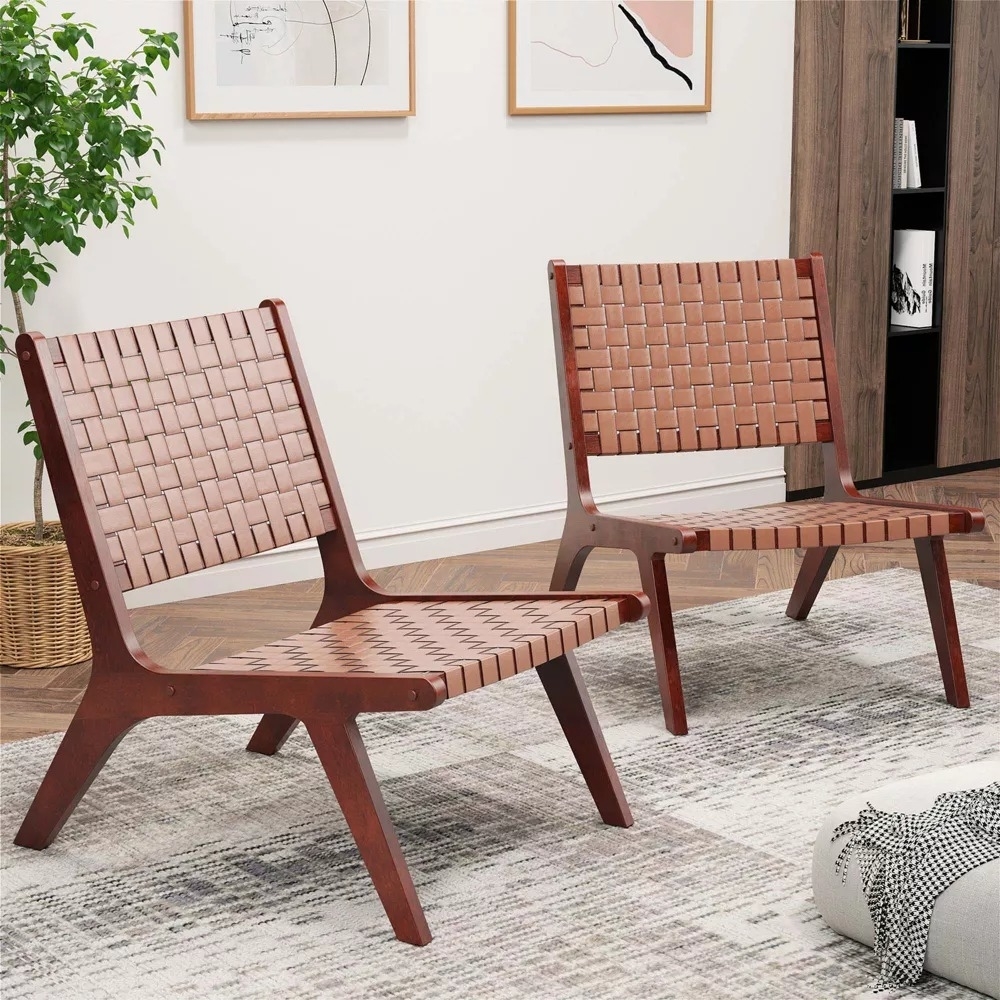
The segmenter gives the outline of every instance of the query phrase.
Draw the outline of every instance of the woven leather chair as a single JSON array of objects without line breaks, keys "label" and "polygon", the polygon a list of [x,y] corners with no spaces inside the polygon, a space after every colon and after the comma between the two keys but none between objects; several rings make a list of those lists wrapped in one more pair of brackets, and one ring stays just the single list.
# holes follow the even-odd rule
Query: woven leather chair
[{"label": "woven leather chair", "polygon": [[[18,845],[39,849],[49,845],[121,738],[133,725],[152,716],[265,713],[247,749],[273,755],[298,722],[303,720],[398,938],[419,945],[430,941],[429,930],[355,722],[359,712],[426,711],[451,698],[535,667],[605,823],[627,828],[633,820],[570,649],[644,614],[642,595],[614,594],[390,595],[379,588],[364,570],[283,303],[269,299],[256,309],[175,322],[48,339],[33,333],[18,338],[17,348],[93,640],[93,674],[80,705],[15,839]],[[122,592],[312,537],[317,539],[326,579],[321,605],[310,631],[188,670],[167,670],[144,654],[132,630]]]},{"label": "woven leather chair", "polygon": [[[596,547],[627,548],[636,554],[644,590],[651,600],[649,624],[666,725],[673,734],[686,734],[687,725],[664,559],[666,553],[807,548],[786,613],[799,621],[807,617],[839,546],[910,538],[914,539],[948,703],[967,708],[969,700],[942,538],[947,533],[982,531],[985,521],[980,510],[863,498],[854,486],[848,459],[823,259],[816,254],[804,259],[708,263],[582,266],[550,261],[549,276],[568,482],[567,516],[551,584],[556,590],[575,587],[589,552]],[[587,457],[799,444],[822,442],[826,487],[822,500],[731,511],[627,517],[601,513],[592,499]]]}]

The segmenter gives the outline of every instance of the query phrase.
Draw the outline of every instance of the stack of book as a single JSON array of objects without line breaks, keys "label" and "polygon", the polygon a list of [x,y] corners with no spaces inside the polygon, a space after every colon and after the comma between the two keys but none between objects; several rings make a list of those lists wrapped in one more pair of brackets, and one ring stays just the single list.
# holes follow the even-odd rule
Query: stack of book
[{"label": "stack of book", "polygon": [[920,188],[921,184],[915,125],[914,121],[900,118],[894,118],[893,171],[892,183],[894,189]]}]

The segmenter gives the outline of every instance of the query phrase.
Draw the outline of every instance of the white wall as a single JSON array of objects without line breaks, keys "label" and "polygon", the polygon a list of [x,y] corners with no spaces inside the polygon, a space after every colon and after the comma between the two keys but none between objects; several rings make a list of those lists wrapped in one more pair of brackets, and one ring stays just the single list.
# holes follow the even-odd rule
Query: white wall
[{"label": "white wall", "polygon": [[[272,295],[287,301],[356,529],[374,565],[559,535],[565,492],[545,265],[550,256],[576,261],[730,259],[787,254],[794,10],[792,0],[716,0],[714,21],[713,110],[707,115],[507,117],[505,10],[500,0],[419,0],[417,7],[417,116],[411,119],[226,122],[188,122],[184,116],[184,80],[180,63],[158,85],[158,97],[146,100],[146,115],[166,144],[163,164],[151,177],[161,208],[141,207],[131,241],[116,231],[91,232],[82,258],[56,257],[60,273],[30,311],[28,325],[55,334],[233,309]],[[629,496],[659,508],[769,502],[783,497],[782,454],[777,449],[664,457],[594,463],[595,486],[602,495]],[[96,24],[98,48],[109,54],[127,50],[141,25],[181,31],[181,4],[160,0],[78,0],[71,8]],[[30,464],[12,436],[22,401],[12,381],[2,394],[3,519],[30,516]],[[167,597],[319,573],[314,560],[269,557],[265,576],[173,581],[161,592]]]}]

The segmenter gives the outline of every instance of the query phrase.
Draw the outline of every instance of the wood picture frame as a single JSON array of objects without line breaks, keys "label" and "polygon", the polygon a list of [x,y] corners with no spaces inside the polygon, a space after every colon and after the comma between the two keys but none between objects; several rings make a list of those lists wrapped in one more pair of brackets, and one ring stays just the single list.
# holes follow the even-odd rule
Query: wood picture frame
[{"label": "wood picture frame", "polygon": [[187,119],[192,120],[399,117],[415,115],[415,0],[352,0],[357,12],[334,20],[327,5],[317,0],[273,0],[261,3],[231,3],[218,0],[184,0],[184,23]]},{"label": "wood picture frame", "polygon": [[588,0],[508,0],[508,114],[519,115],[656,113],[694,113],[711,111],[711,77],[713,0],[673,0],[669,5],[655,0],[629,0],[606,4]]}]

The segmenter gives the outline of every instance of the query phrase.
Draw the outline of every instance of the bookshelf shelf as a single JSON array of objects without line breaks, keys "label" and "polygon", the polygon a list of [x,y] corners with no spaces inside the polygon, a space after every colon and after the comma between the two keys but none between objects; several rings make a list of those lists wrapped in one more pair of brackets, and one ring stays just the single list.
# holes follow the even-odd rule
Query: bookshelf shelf
[{"label": "bookshelf shelf", "polygon": [[886,352],[885,414],[883,430],[884,447],[882,469],[882,475],[904,469],[934,465],[937,441],[938,374],[940,347],[940,328],[895,328],[906,331],[905,335],[894,335],[890,326]]},{"label": "bookshelf shelf", "polygon": [[933,187],[905,188],[894,188],[892,192],[894,196],[898,195],[936,194],[945,192],[945,186],[935,186]]},{"label": "bookshelf shelf", "polygon": [[888,335],[891,338],[906,337],[925,334],[940,333],[942,327],[938,324],[925,327],[913,327],[893,324],[889,326]]},{"label": "bookshelf shelf", "polygon": [[897,42],[897,49],[918,50],[951,49],[951,42],[919,42],[909,41],[907,42]]}]

